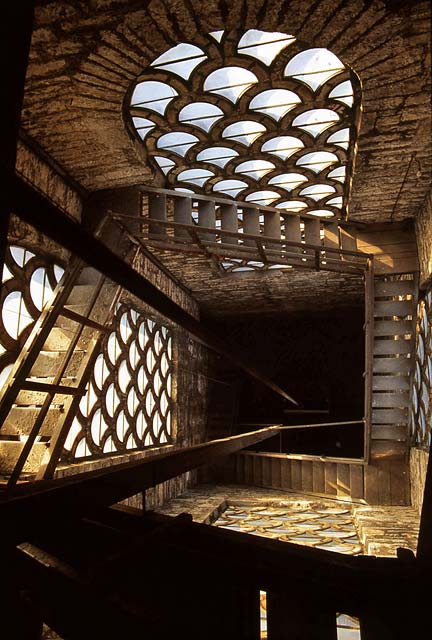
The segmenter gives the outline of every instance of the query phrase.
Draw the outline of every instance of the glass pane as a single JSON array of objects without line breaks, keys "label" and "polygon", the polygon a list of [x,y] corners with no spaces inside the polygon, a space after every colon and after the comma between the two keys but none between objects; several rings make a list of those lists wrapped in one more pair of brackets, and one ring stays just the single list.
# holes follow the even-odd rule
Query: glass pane
[{"label": "glass pane", "polygon": [[261,61],[266,65],[270,65],[279,53],[290,44],[295,41],[295,37],[282,33],[276,32],[272,33],[251,29],[246,32],[239,41],[238,50],[239,53],[251,56]]},{"label": "glass pane", "polygon": [[252,72],[240,67],[224,67],[213,72],[207,77],[204,83],[204,90],[223,96],[235,104],[240,96],[253,84],[258,82],[258,78]]},{"label": "glass pane", "polygon": [[157,113],[164,114],[167,107],[171,100],[178,95],[177,91],[172,87],[166,83],[155,81],[143,81],[135,87],[131,100],[131,106],[141,106]]},{"label": "glass pane", "polygon": [[238,152],[230,148],[226,147],[211,147],[213,148],[206,149],[197,154],[197,160],[202,161],[208,162],[222,168],[233,158],[239,156]]},{"label": "glass pane", "polygon": [[285,174],[281,174],[269,180],[268,185],[272,184],[277,185],[287,191],[290,191],[294,189],[303,182],[307,182],[307,179],[304,175],[296,173],[289,173]]},{"label": "glass pane", "polygon": [[297,138],[292,136],[278,136],[269,140],[268,140],[262,145],[261,150],[279,157],[283,160],[285,160],[304,147],[303,142]]},{"label": "glass pane", "polygon": [[343,63],[332,53],[328,50],[323,48],[312,48],[295,55],[286,66],[283,75],[293,77],[305,83],[315,91],[330,78],[339,73],[344,69]]},{"label": "glass pane", "polygon": [[269,116],[278,121],[287,113],[298,104],[302,102],[298,95],[291,91],[283,89],[272,89],[263,92],[254,97],[250,102],[249,108]]},{"label": "glass pane", "polygon": [[185,79],[188,79],[193,71],[203,60],[208,58],[201,49],[193,45],[185,43],[180,43],[157,58],[151,65],[157,68],[165,71],[169,71],[176,74]]},{"label": "glass pane", "polygon": [[335,123],[339,121],[339,117],[337,113],[328,109],[314,109],[303,113],[296,117],[293,121],[293,126],[298,127],[316,137]]}]

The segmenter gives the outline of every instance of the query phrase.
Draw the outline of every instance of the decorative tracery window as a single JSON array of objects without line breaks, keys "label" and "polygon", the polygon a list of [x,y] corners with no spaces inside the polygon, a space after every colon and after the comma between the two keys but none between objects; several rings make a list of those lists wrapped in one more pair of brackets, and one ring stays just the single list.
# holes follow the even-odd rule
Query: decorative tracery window
[{"label": "decorative tracery window", "polygon": [[0,388],[3,386],[15,361],[23,346],[34,324],[44,307],[51,298],[54,290],[62,276],[64,271],[63,267],[47,257],[39,256],[24,247],[16,245],[9,245],[6,252],[2,278],[1,310],[0,317]]},{"label": "decorative tracery window", "polygon": [[416,337],[416,357],[412,392],[411,415],[411,431],[414,444],[429,451],[431,443],[432,419],[432,290],[418,303]]},{"label": "decorative tracery window", "polygon": [[135,134],[144,146],[150,164],[165,176],[164,185],[181,191],[211,194],[239,199],[254,204],[275,206],[284,211],[308,213],[321,218],[346,215],[360,107],[360,87],[356,75],[330,51],[323,48],[305,48],[294,36],[282,33],[271,33],[252,29],[241,35],[226,31],[213,32],[201,38],[200,44],[180,43],[162,54],[143,72],[129,93],[130,122]]},{"label": "decorative tracery window", "polygon": [[65,444],[64,461],[162,445],[172,443],[172,335],[168,328],[151,320],[124,303],[117,308],[113,331],[104,339],[101,352],[97,357],[91,377],[87,385],[87,390],[81,401],[78,414],[73,422]]}]

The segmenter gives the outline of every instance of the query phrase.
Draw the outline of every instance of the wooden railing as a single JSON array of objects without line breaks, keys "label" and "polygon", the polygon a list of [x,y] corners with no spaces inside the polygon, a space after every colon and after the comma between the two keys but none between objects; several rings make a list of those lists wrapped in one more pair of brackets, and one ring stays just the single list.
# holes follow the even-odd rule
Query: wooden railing
[{"label": "wooden railing", "polygon": [[[368,256],[356,250],[355,238],[346,231],[346,223],[340,225],[336,218],[326,219],[307,214],[295,213],[268,206],[260,206],[221,198],[187,194],[172,190],[141,187],[142,216],[129,215],[119,211],[112,211],[113,218],[137,241],[157,249],[194,255],[202,255],[212,262],[212,266],[221,273],[249,268],[285,267],[357,273],[363,273],[367,266]],[[241,263],[237,265],[229,263],[230,259]]]}]

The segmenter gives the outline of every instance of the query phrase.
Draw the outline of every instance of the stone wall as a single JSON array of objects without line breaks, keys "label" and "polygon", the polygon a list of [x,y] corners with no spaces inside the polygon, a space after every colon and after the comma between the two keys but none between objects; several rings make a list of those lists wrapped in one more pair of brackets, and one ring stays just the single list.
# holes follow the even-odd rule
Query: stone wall
[{"label": "stone wall", "polygon": [[424,487],[425,483],[428,460],[429,455],[427,451],[413,447],[410,451],[410,474],[411,496],[411,501],[412,507],[416,509],[420,513],[422,508]]},{"label": "stone wall", "polygon": [[423,289],[432,284],[432,192],[429,192],[425,199],[422,207],[416,219],[416,235],[418,247],[420,270],[420,285]]},{"label": "stone wall", "polygon": [[23,141],[19,140],[17,147],[16,172],[37,189],[56,205],[73,218],[79,221],[81,220],[82,204],[82,200],[78,192],[68,184],[50,165],[27,146]]}]

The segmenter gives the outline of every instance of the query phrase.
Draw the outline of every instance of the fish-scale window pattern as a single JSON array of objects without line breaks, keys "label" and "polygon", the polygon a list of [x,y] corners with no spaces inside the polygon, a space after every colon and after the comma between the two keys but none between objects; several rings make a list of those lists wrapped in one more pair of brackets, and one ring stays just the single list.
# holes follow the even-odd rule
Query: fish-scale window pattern
[{"label": "fish-scale window pattern", "polygon": [[360,84],[354,73],[329,50],[322,48],[305,48],[291,35],[250,29],[241,36],[233,32],[217,31],[201,37],[199,43],[180,43],[162,54],[147,67],[132,88],[128,102],[133,131],[143,145],[150,163],[164,176],[164,186],[178,190],[239,199],[255,204],[276,206],[289,213],[301,209],[302,213],[339,218],[346,213],[352,170],[360,106]]},{"label": "fish-scale window pattern", "polygon": [[66,462],[76,458],[86,458],[167,444],[172,442],[171,416],[172,408],[172,336],[168,328],[140,314],[131,307],[121,304],[117,311],[113,331],[104,339],[101,351],[96,360],[92,374],[67,438],[63,458]]},{"label": "fish-scale window pattern", "polygon": [[0,325],[0,389],[4,385],[15,362],[28,336],[46,304],[51,300],[55,288],[64,273],[63,267],[49,258],[40,256],[22,246],[16,245],[8,245],[6,252],[2,278]]},{"label": "fish-scale window pattern", "polygon": [[[354,524],[351,509],[341,505],[332,506],[327,503],[301,501],[282,508],[270,505],[253,507],[243,505],[229,504],[226,509],[213,524],[218,527],[259,536],[352,555],[362,554],[362,548]],[[337,640],[360,640],[359,619],[340,613],[336,615]],[[260,591],[260,639],[267,639],[267,595],[265,591]]]},{"label": "fish-scale window pattern", "polygon": [[411,405],[411,426],[412,438],[416,446],[422,447],[429,451],[431,443],[432,417],[432,291],[431,289],[418,305],[416,335],[416,356]]}]

